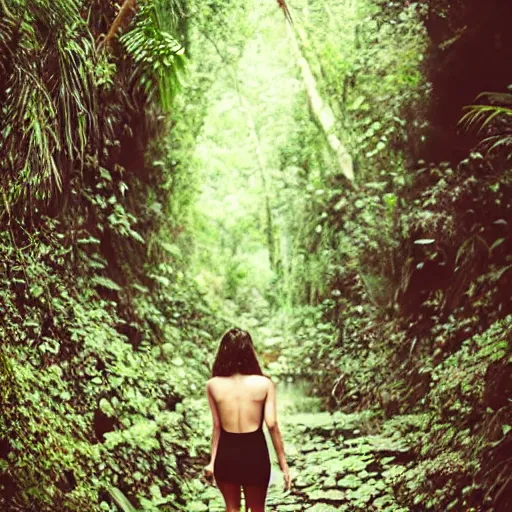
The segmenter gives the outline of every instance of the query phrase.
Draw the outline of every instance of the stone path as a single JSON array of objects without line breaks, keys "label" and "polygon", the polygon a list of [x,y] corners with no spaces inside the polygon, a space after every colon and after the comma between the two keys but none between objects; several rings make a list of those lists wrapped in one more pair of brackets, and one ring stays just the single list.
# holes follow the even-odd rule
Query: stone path
[{"label": "stone path", "polygon": [[[281,425],[287,458],[293,479],[291,492],[283,492],[283,479],[277,464],[273,462],[267,505],[267,511],[286,512],[329,512],[334,511],[357,512],[362,511],[407,512],[411,509],[399,505],[393,491],[396,478],[406,470],[406,464],[412,457],[406,442],[407,432],[414,431],[419,419],[413,416],[395,417],[379,426],[372,420],[372,413],[366,412],[351,414],[320,412],[287,414],[282,416]],[[190,512],[224,512],[225,508],[217,487],[201,484],[197,489],[196,498],[189,506]],[[269,449],[274,456],[270,438],[266,432]],[[246,510],[242,499],[242,511]]]}]

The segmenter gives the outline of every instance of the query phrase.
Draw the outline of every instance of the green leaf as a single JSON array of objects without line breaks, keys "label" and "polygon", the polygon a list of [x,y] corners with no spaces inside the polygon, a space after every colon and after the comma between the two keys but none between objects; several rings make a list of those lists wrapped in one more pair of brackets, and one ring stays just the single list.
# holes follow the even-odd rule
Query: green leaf
[{"label": "green leaf", "polygon": [[32,296],[36,298],[40,296],[44,291],[43,287],[39,285],[34,285],[36,286],[31,287],[30,291],[31,291]]},{"label": "green leaf", "polygon": [[161,247],[169,254],[176,257],[180,257],[181,255],[181,251],[179,247],[175,244],[170,243],[166,242],[160,242]]},{"label": "green leaf", "polygon": [[112,177],[109,171],[106,169],[102,167],[100,167],[100,176],[108,181],[112,182]]},{"label": "green leaf", "polygon": [[349,106],[349,110],[358,110],[363,104],[365,99],[364,96],[358,96],[360,97],[356,98],[354,102]]},{"label": "green leaf", "polygon": [[79,239],[78,238],[77,243],[80,244],[99,244],[101,243],[100,240],[92,236],[87,237],[89,238]]},{"label": "green leaf", "polygon": [[125,512],[140,512],[132,506],[128,499],[120,489],[116,487],[109,487],[107,489],[113,499],[120,508]]},{"label": "green leaf", "polygon": [[145,243],[145,241],[143,237],[136,231],[130,228],[128,231],[131,237],[141,243]]},{"label": "green leaf", "polygon": [[205,503],[198,501],[194,501],[187,504],[187,507],[190,512],[204,512],[208,511],[208,507]]},{"label": "green leaf", "polygon": [[494,249],[503,243],[506,239],[507,238],[499,238],[492,244],[489,250],[489,252],[492,252],[493,250]]},{"label": "green leaf", "polygon": [[121,291],[122,289],[119,285],[112,280],[108,278],[101,276],[94,276],[91,281],[95,284],[111,290],[117,291]]}]

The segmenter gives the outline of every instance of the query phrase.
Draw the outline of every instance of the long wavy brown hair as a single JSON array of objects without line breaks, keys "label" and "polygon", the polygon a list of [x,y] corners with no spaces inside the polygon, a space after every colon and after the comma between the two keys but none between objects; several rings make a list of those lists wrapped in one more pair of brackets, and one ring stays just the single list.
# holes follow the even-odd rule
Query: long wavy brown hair
[{"label": "long wavy brown hair", "polygon": [[230,376],[236,373],[248,375],[263,375],[261,368],[258,361],[251,336],[248,332],[238,328],[231,328],[222,337],[216,355],[212,370],[212,377],[219,376]]}]

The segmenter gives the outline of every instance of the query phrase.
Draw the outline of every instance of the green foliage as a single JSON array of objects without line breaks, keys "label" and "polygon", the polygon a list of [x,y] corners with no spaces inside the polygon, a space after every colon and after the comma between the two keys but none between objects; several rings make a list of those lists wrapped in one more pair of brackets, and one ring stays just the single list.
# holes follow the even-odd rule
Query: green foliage
[{"label": "green foliage", "polygon": [[[284,138],[284,126],[277,126],[272,116],[263,114],[263,104],[287,114],[282,104],[266,92],[269,75],[279,77],[281,60],[287,65],[286,58],[270,63],[266,52],[274,46],[267,38],[278,43],[283,35],[276,31],[278,12],[272,19],[265,14],[261,4],[251,3],[250,10],[233,2],[219,2],[218,7],[227,17],[219,19],[217,10],[207,3],[196,7],[197,22],[194,26],[191,53],[201,56],[201,65],[191,62],[183,103],[177,111],[178,129],[174,133],[174,143],[179,155],[177,187],[185,188],[193,200],[193,231],[183,251],[192,254],[192,270],[211,301],[224,317],[235,318],[256,310],[258,316],[268,314],[268,306],[276,295],[275,276],[271,267],[272,248],[267,245],[271,223],[275,216],[275,192],[272,186],[273,177],[279,173],[272,166],[273,151],[268,142],[278,136]],[[277,99],[291,101],[285,89],[276,88]],[[257,139],[266,164],[262,168],[258,160]],[[259,39],[264,34],[265,53],[261,53]],[[175,217],[179,217],[181,204],[174,205]],[[196,101],[197,95],[207,89],[207,93]],[[249,128],[251,118],[254,123],[254,131]]]},{"label": "green foliage", "polygon": [[374,180],[381,169],[386,176],[394,172],[400,179],[404,169],[404,157],[412,145],[420,144],[413,138],[419,138],[422,130],[422,116],[427,108],[428,88],[422,69],[424,56],[427,50],[427,37],[419,15],[422,8],[415,2],[390,15],[387,11],[388,3],[363,2],[329,5],[320,1],[313,7],[301,1],[304,27],[312,44],[305,46],[306,53],[317,68],[317,75],[326,97],[330,98],[337,111],[341,137],[358,163],[357,178],[361,182]]},{"label": "green foliage", "polygon": [[[402,210],[398,228],[407,242],[401,244],[406,263],[401,272],[399,302],[430,299],[425,305],[445,314],[460,308],[462,316],[467,317],[495,305],[493,315],[500,316],[501,303],[505,300],[504,287],[507,280],[510,260],[506,247],[505,227],[507,223],[507,196],[510,185],[510,177],[507,172],[499,177],[499,161],[495,167],[478,153],[473,153],[453,170],[447,165],[431,166],[418,172],[427,187],[417,192],[412,189],[408,194],[408,206]],[[426,275],[427,271],[437,273],[430,281],[419,282],[417,276],[422,273]],[[433,243],[420,245],[416,242],[429,238]],[[486,211],[486,215],[479,215],[480,207]],[[475,295],[476,289],[481,293],[479,301]],[[411,290],[414,283],[419,289]],[[436,288],[441,290],[436,294]]]},{"label": "green foliage", "polygon": [[[307,378],[329,407],[358,408],[378,405],[386,418],[405,412],[426,412],[420,426],[407,435],[417,453],[407,468],[395,468],[393,480],[399,503],[423,510],[471,510],[493,504],[497,510],[506,510],[508,455],[498,455],[500,443],[507,443],[510,407],[498,387],[508,390],[510,343],[507,329],[510,310],[510,199],[508,95],[487,95],[488,105],[471,107],[461,123],[483,127],[485,153],[475,150],[459,163],[413,163],[422,146],[428,124],[428,90],[422,60],[426,47],[421,20],[426,8],[381,2],[378,9],[360,4],[344,18],[344,34],[320,37],[320,27],[333,26],[338,22],[321,3],[302,10],[312,46],[303,45],[328,99],[338,90],[341,134],[344,141],[350,140],[359,169],[359,190],[349,190],[325,154],[323,141],[315,136],[299,112],[289,146],[283,147],[281,166],[301,191],[300,199],[288,191],[292,236],[288,293],[294,306],[294,338],[270,366],[277,375],[294,379]],[[356,29],[357,38],[347,29],[365,11],[367,24]],[[358,50],[344,51],[350,38]],[[450,11],[450,23],[458,21],[458,13]],[[491,460],[497,462],[502,470],[494,470]],[[390,64],[403,57],[402,66]],[[373,68],[364,75],[364,63]],[[491,402],[493,412],[486,412]]]},{"label": "green foliage", "polygon": [[[209,371],[208,349],[217,325],[201,295],[179,268],[183,257],[165,214],[170,202],[174,167],[157,164],[172,161],[171,150],[161,116],[162,106],[168,108],[174,92],[166,89],[183,61],[170,29],[185,30],[182,18],[162,32],[161,25],[169,19],[159,3],[144,4],[133,29],[113,55],[97,54],[93,36],[116,16],[109,3],[95,4],[84,17],[79,3],[26,2],[12,4],[0,24],[0,99],[0,161],[5,171],[1,186],[3,200],[0,251],[5,278],[0,285],[0,304],[4,317],[0,330],[4,342],[0,354],[1,401],[0,438],[7,449],[1,460],[0,508],[14,511],[119,510],[105,489],[117,487],[135,507],[146,510],[185,509],[187,475],[194,470],[196,408],[185,400],[201,391],[196,382],[204,381]],[[198,361],[194,367],[185,369],[185,360]],[[134,38],[145,56],[135,53]],[[155,95],[158,86],[165,87],[165,95]],[[144,87],[131,87],[144,78]]]},{"label": "green foliage", "polygon": [[472,105],[465,107],[466,112],[461,118],[460,123],[468,130],[478,126],[478,134],[486,131],[489,135],[480,142],[486,148],[488,153],[498,150],[505,151],[508,157],[510,154],[510,148],[512,144],[512,136],[511,132],[512,120],[512,109],[508,105],[512,105],[512,94],[508,93],[482,93],[475,98],[478,100],[485,97],[490,104],[485,105]]},{"label": "green foliage", "polygon": [[[185,67],[184,48],[165,28],[173,25],[174,18],[172,12],[176,7],[172,5],[164,8],[162,2],[157,1],[141,6],[136,23],[133,29],[122,35],[120,40],[126,50],[132,57],[135,63],[133,78],[136,87],[140,87],[150,100],[156,91],[158,91],[158,99],[165,110],[170,111],[174,99],[179,89],[179,76]],[[171,15],[166,11],[171,9]]]},{"label": "green foliage", "polygon": [[[123,48],[131,58],[124,57],[113,62],[105,53],[98,53],[94,39],[94,19],[109,15],[109,6],[95,7],[88,26],[80,2],[18,2],[10,6],[0,29],[0,40],[7,51],[0,86],[2,105],[0,125],[0,161],[6,170],[3,182],[5,209],[9,212],[19,200],[26,206],[37,200],[47,201],[56,196],[68,194],[74,181],[89,181],[83,177],[92,167],[98,172],[99,158],[108,169],[106,148],[111,152],[116,146],[116,139],[121,136],[124,124],[119,115],[123,108],[128,116],[144,118],[144,106],[150,105],[157,91],[161,106],[168,110],[176,93],[179,74],[183,68],[183,49],[169,31],[176,28],[176,19],[171,26],[168,11],[156,0],[142,6],[133,29],[122,36]],[[172,4],[177,11],[180,5]]]},{"label": "green foliage", "polygon": [[312,132],[313,126],[305,121],[305,113],[297,109],[295,129],[290,135],[289,147],[282,149],[281,167],[284,173],[293,175],[303,199],[293,199],[285,234],[295,252],[286,259],[293,260],[287,280],[299,288],[287,292],[293,303],[318,303],[341,290],[357,305],[366,300],[383,316],[391,314],[395,306],[396,287],[396,263],[393,256],[397,244],[394,221],[400,206],[398,193],[410,180],[405,171],[405,164],[411,150],[412,140],[419,140],[426,123],[423,118],[428,105],[427,84],[422,72],[422,63],[426,49],[426,35],[419,16],[421,9],[415,3],[390,16],[383,5],[368,2],[331,6],[319,1],[315,8],[301,4],[304,28],[300,37],[302,48],[315,72],[317,80],[339,119],[336,131],[349,149],[356,166],[356,178],[359,189],[355,192],[347,187],[335,164],[325,155],[325,140]]},{"label": "green foliage", "polygon": [[81,16],[79,2],[58,1],[54,2],[21,2],[11,5],[0,31],[0,39],[7,50],[6,72],[0,80],[0,95],[2,102],[0,125],[0,163],[6,171],[3,183],[5,208],[20,200],[47,199],[56,191],[61,191],[68,177],[63,176],[63,167],[83,168],[87,144],[96,144],[98,139],[98,110],[97,99],[94,93],[94,68],[95,52],[94,43]]},{"label": "green foliage", "polygon": [[[104,269],[89,267],[89,261],[100,261],[89,252],[92,239],[80,238],[70,231],[64,234],[55,220],[46,219],[41,232],[32,234],[28,251],[13,251],[10,233],[4,233],[1,246],[2,259],[11,270],[10,279],[3,282],[1,292],[3,310],[9,312],[10,321],[0,327],[2,337],[13,341],[3,347],[5,366],[12,376],[11,393],[3,397],[1,437],[10,441],[9,460],[4,472],[20,491],[3,505],[15,510],[27,502],[38,503],[38,510],[65,510],[72,508],[104,509],[98,494],[108,485],[119,486],[147,510],[153,510],[160,504],[176,507],[183,505],[183,475],[193,443],[194,409],[181,404],[185,396],[199,392],[196,383],[206,377],[207,367],[183,370],[183,359],[189,357],[200,361],[206,358],[198,342],[212,336],[203,330],[197,307],[190,311],[186,305],[195,303],[189,294],[174,284],[153,286],[154,297],[143,292],[131,292],[132,307],[125,304],[115,296],[121,289],[112,279],[95,273]],[[83,242],[73,246],[62,245],[65,239]],[[121,308],[129,308],[125,318],[117,312]],[[97,420],[100,413],[111,419]]]},{"label": "green foliage", "polygon": [[[271,375],[290,383],[304,378],[329,409],[367,409],[368,418],[324,414],[305,421],[301,446],[301,485],[318,511],[335,503],[339,510],[475,510],[487,506],[506,511],[509,489],[511,424],[510,390],[512,261],[510,254],[510,94],[486,94],[487,105],[470,105],[460,124],[480,128],[486,152],[473,151],[462,163],[414,163],[424,142],[428,122],[427,37],[421,18],[433,9],[449,16],[448,25],[459,22],[445,1],[428,3],[299,1],[292,7],[301,50],[338,121],[332,130],[349,149],[354,160],[357,186],[349,189],[307,109],[301,86],[277,21],[285,23],[276,5],[273,19],[259,3],[145,1],[112,54],[96,52],[96,43],[116,16],[114,3],[93,3],[84,12],[82,3],[21,0],[0,3],[0,164],[3,168],[0,255],[5,278],[0,284],[0,336],[1,440],[7,452],[1,459],[0,508],[8,510],[109,510],[204,510],[195,476],[209,446],[201,430],[200,384],[209,373],[210,351],[222,324],[236,320],[255,328]],[[187,47],[189,73],[180,98],[176,98]],[[210,304],[194,284],[192,274],[209,294]],[[374,435],[375,422],[383,420],[381,435]],[[443,43],[444,48],[456,43],[458,36]]]},{"label": "green foliage", "polygon": [[[493,489],[507,483],[504,475],[489,469],[492,465],[500,443],[506,440],[508,430],[499,424],[511,418],[509,408],[499,409],[506,401],[501,388],[512,349],[510,341],[511,315],[495,323],[484,332],[464,341],[460,349],[441,363],[432,371],[430,389],[423,400],[431,415],[420,437],[413,440],[422,459],[419,464],[411,464],[408,470],[400,476],[402,483],[401,492],[406,499],[427,510],[458,510],[479,505],[481,489]],[[489,494],[488,506],[494,505]]]},{"label": "green foliage", "polygon": [[279,357],[276,361],[269,364],[269,370],[277,377],[287,379],[296,379],[300,376],[306,376],[310,381],[313,394],[325,394],[327,390],[324,386],[332,384],[329,378],[325,384],[325,379],[336,366],[335,352],[337,343],[335,328],[330,322],[326,321],[324,311],[328,307],[326,303],[324,308],[303,307],[297,317],[295,324],[291,326],[296,342],[287,350],[286,346],[282,347]]}]

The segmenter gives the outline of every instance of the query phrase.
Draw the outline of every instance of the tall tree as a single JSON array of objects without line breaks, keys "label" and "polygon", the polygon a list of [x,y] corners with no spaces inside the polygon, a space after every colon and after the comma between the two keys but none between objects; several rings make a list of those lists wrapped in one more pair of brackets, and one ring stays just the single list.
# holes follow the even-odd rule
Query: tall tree
[{"label": "tall tree", "polygon": [[328,102],[320,94],[317,82],[307,59],[305,49],[308,45],[307,36],[300,26],[296,24],[287,23],[288,32],[295,48],[298,63],[305,86],[312,115],[321,129],[325,137],[329,147],[336,157],[337,163],[341,172],[352,186],[355,186],[354,181],[354,174],[352,157],[345,146],[339,138],[336,132],[337,121],[332,109]]}]

